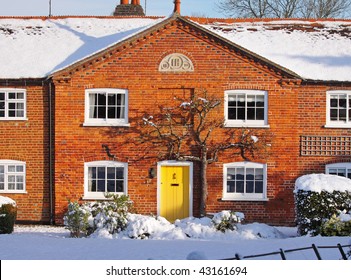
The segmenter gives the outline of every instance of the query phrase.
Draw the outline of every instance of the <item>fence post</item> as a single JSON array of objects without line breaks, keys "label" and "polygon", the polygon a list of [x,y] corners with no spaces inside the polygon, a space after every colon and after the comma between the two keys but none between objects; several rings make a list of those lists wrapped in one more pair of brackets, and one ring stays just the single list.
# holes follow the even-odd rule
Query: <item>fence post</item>
[{"label": "fence post", "polygon": [[317,246],[314,244],[312,244],[312,247],[316,255],[318,260],[322,260],[322,259],[318,250]]},{"label": "fence post", "polygon": [[282,260],[286,260],[286,258],[285,253],[283,249],[280,249],[280,252],[279,252],[281,256]]},{"label": "fence post", "polygon": [[347,257],[340,243],[338,243],[337,246],[342,256],[343,261],[344,260],[347,260]]}]

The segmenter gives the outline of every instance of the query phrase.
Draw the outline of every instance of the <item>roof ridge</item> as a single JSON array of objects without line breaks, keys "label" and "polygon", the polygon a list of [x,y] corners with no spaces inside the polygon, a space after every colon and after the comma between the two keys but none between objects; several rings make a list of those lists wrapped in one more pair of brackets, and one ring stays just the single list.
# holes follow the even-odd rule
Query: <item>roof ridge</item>
[{"label": "roof ridge", "polygon": [[345,18],[346,19],[336,18],[215,18],[203,17],[185,16],[185,18],[187,18],[201,24],[218,22],[223,23],[246,23],[244,22],[251,23],[260,22],[291,21],[299,21],[312,23],[319,22],[350,22],[351,24],[351,19]]},{"label": "roof ridge", "polygon": [[77,18],[85,18],[110,19],[123,19],[138,18],[145,19],[143,18],[150,19],[156,19],[165,18],[165,16],[132,16],[134,15],[128,16],[102,16],[82,15],[58,15],[56,16],[0,16],[0,19],[40,19],[44,20],[53,19],[58,19]]},{"label": "roof ridge", "polygon": [[[220,22],[225,23],[242,23],[247,22],[251,23],[258,22],[263,22],[286,21],[295,21],[312,22],[310,23],[319,22],[351,22],[351,19],[347,18],[225,18],[207,17],[185,16],[183,18],[187,18],[201,24],[206,23]],[[166,16],[138,16],[134,15],[128,16],[116,16],[108,15],[110,16],[100,15],[66,15],[44,16],[14,16],[0,15],[0,19],[39,19],[43,20],[54,19],[61,19],[74,18],[72,19],[80,18],[84,19],[85,18],[110,19],[128,19],[132,18],[151,19],[155,19],[166,18]]]}]

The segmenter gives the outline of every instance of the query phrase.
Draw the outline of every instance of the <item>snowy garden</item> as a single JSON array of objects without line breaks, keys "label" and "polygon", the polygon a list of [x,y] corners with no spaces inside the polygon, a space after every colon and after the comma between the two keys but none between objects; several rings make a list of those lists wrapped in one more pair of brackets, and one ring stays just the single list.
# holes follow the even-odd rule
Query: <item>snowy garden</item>
[{"label": "snowy garden", "polygon": [[[159,216],[132,214],[132,203],[128,197],[111,196],[109,201],[85,203],[81,205],[76,202],[70,202],[65,217],[65,227],[15,225],[13,233],[0,235],[0,259],[46,259],[50,260],[121,259],[163,259],[223,259],[234,258],[236,254],[241,257],[310,246],[314,244],[323,247],[342,245],[350,245],[344,248],[345,254],[350,258],[351,244],[351,201],[349,191],[351,187],[351,180],[333,175],[313,174],[300,177],[296,182],[297,227],[277,227],[259,223],[245,223],[245,213],[224,211],[201,218],[191,217],[171,223]],[[317,259],[312,249],[287,254],[287,259]],[[326,248],[320,251],[322,259],[336,260],[342,258],[337,248]],[[0,196],[0,208],[2,212],[5,204],[15,206],[15,202],[8,198]],[[278,254],[257,259],[281,259]],[[6,215],[0,211],[0,228]]]}]

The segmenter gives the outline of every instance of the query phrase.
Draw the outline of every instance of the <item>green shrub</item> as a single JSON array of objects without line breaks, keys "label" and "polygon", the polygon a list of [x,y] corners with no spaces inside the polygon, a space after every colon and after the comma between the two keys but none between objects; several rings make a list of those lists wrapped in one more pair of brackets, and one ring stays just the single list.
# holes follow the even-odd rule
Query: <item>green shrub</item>
[{"label": "green shrub", "polygon": [[298,230],[300,235],[304,235],[309,234],[313,236],[321,234],[322,224],[329,220],[332,216],[337,214],[339,209],[344,209],[348,211],[351,209],[351,193],[347,192],[333,191],[332,193],[324,191],[318,192],[306,191],[302,190],[298,190],[295,194],[295,200]]},{"label": "green shrub", "polygon": [[91,215],[91,214],[84,206],[83,204],[82,206],[77,202],[73,202],[69,201],[68,208],[68,210],[64,216],[64,224],[66,228],[70,231],[72,237],[79,238],[77,237],[85,236],[88,234],[89,224],[88,220]]},{"label": "green shrub", "polygon": [[341,218],[340,215],[338,216],[334,214],[331,218],[323,223],[321,227],[321,235],[324,236],[351,236],[351,220],[349,219],[346,220]]},{"label": "green shrub", "polygon": [[223,233],[227,231],[227,230],[231,230],[232,231],[237,229],[237,224],[242,222],[241,221],[245,218],[243,214],[239,212],[227,211],[223,211],[214,215],[212,219],[212,222],[217,230],[223,232]]},{"label": "green shrub", "polygon": [[4,204],[0,206],[0,234],[9,234],[13,232],[17,214],[17,208],[15,205],[11,204]]}]

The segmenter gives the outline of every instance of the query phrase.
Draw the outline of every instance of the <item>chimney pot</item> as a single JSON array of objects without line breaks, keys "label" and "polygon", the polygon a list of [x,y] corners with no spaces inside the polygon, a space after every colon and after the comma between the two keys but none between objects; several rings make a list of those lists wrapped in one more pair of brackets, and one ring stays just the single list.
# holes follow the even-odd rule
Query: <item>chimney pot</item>
[{"label": "chimney pot", "polygon": [[174,0],[175,7],[174,8],[174,13],[176,13],[180,14],[181,6],[181,0]]},{"label": "chimney pot", "polygon": [[113,14],[115,16],[145,16],[144,10],[140,4],[140,0],[131,0],[133,1],[127,0],[121,0],[120,3],[120,5],[117,5]]}]

